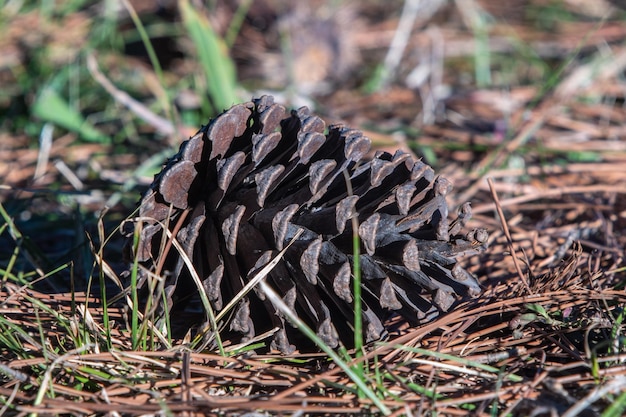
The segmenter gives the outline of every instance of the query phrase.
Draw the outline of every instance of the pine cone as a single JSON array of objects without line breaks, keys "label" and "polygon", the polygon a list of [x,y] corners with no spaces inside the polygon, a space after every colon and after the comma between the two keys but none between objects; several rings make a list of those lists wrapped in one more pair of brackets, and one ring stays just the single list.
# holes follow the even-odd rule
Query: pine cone
[{"label": "pine cone", "polygon": [[[469,202],[460,207],[457,219],[449,223],[445,197],[452,187],[447,179],[436,177],[431,167],[403,152],[379,152],[370,160],[365,159],[371,143],[360,131],[333,124],[325,135],[325,123],[305,107],[288,114],[284,107],[273,103],[273,97],[266,96],[235,106],[218,116],[182,145],[179,152],[167,162],[142,200],[134,226],[141,226],[137,249],[126,254],[141,263],[140,282],[144,287],[154,273],[164,277],[166,301],[155,295],[153,303],[161,306],[160,312],[183,308],[197,288],[180,254],[162,233],[167,226],[191,260],[214,310],[219,311],[239,292],[253,275],[286,247],[285,255],[265,279],[294,311],[311,326],[330,347],[353,342],[352,273],[353,217],[358,220],[358,234],[363,245],[360,257],[364,334],[368,342],[385,336],[385,321],[395,311],[413,324],[423,323],[446,311],[462,296],[477,296],[481,290],[475,278],[456,263],[457,256],[484,250],[488,234],[480,228],[462,237],[459,233],[470,216]],[[270,347],[288,353],[307,344],[260,291],[255,289],[242,298],[227,324],[227,337],[242,342],[276,327]],[[125,230],[131,244],[133,228]]]}]

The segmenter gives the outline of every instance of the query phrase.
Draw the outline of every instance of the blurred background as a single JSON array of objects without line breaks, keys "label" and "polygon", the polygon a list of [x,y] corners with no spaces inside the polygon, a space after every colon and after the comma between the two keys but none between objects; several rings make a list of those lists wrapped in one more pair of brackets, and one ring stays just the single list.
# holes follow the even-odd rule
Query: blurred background
[{"label": "blurred background", "polygon": [[[471,198],[478,202],[477,214],[489,200],[483,179],[487,171],[500,179],[499,190],[510,196],[568,182],[585,185],[597,183],[618,184],[624,179],[623,163],[626,159],[623,123],[626,119],[624,71],[626,64],[626,15],[621,1],[540,0],[362,0],[313,0],[292,2],[279,0],[199,1],[188,0],[22,1],[4,1],[0,9],[0,197],[5,221],[10,217],[33,245],[29,262],[50,267],[71,258],[88,276],[92,261],[86,233],[97,237],[96,222],[107,207],[104,224],[106,236],[129,214],[163,162],[177,150],[178,145],[225,108],[264,93],[291,107],[309,106],[329,123],[342,122],[365,131],[377,149],[404,149],[424,159],[455,182],[459,202]],[[0,233],[0,259],[10,258],[15,237]],[[556,168],[580,163],[598,164],[563,173]],[[119,247],[113,246],[112,256],[119,256]]]}]

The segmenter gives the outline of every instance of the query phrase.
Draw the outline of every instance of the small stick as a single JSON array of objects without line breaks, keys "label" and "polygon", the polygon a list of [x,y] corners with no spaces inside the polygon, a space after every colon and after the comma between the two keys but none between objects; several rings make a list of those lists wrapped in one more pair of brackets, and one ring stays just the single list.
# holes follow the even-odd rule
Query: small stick
[{"label": "small stick", "polygon": [[106,78],[99,69],[94,54],[87,54],[87,67],[94,80],[99,84],[119,103],[126,107],[135,114],[147,123],[152,126],[161,134],[165,136],[172,136],[176,131],[174,125],[169,121],[161,117],[154,113],[144,105],[133,98],[127,93],[118,89],[113,83]]}]

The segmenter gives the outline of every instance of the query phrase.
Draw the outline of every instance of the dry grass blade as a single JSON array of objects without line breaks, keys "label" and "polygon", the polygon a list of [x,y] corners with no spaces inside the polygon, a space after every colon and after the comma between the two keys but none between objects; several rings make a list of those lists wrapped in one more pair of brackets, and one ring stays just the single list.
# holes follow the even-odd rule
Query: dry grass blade
[{"label": "dry grass blade", "polygon": [[492,178],[487,179],[490,188],[495,205],[502,227],[505,236],[508,244],[510,253],[514,263],[518,276],[523,283],[527,290],[532,294],[532,292],[527,282],[525,275],[521,269],[510,232],[501,206],[496,192],[494,188]]},{"label": "dry grass blade", "polygon": [[92,76],[117,102],[126,107],[147,123],[154,127],[156,131],[165,136],[169,137],[175,134],[176,130],[172,123],[168,120],[159,116],[153,112],[143,104],[134,99],[127,93],[115,87],[111,81],[104,76],[98,67],[96,57],[91,53],[87,55],[87,66]]}]

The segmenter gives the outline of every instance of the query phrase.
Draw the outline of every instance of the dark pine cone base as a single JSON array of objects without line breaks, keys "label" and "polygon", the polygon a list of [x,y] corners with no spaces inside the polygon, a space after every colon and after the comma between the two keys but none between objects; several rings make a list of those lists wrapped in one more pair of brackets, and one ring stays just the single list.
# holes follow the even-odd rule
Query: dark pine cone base
[{"label": "dark pine cone base", "polygon": [[[288,114],[284,107],[273,103],[273,97],[267,96],[236,106],[221,114],[182,145],[179,152],[165,165],[140,203],[139,216],[126,226],[130,259],[137,257],[141,265],[139,284],[147,288],[155,275],[164,277],[165,303],[158,293],[152,301],[160,313],[184,307],[198,290],[180,253],[180,246],[191,260],[214,310],[218,313],[239,292],[253,275],[287,246],[285,254],[266,279],[290,307],[332,347],[353,344],[352,248],[353,218],[358,219],[358,234],[362,243],[361,265],[364,338],[369,342],[385,336],[384,322],[394,310],[412,324],[420,324],[448,310],[459,297],[478,295],[481,290],[475,278],[456,263],[457,256],[485,249],[487,233],[481,229],[458,235],[470,215],[469,202],[460,207],[456,220],[449,222],[445,197],[452,187],[447,179],[436,177],[431,167],[403,152],[379,153],[367,161],[371,142],[358,131],[339,125],[330,126],[325,135],[325,123],[304,107]],[[257,288],[247,294],[227,317],[222,336],[240,342],[277,327],[270,346],[287,354],[308,344]],[[163,229],[167,227],[181,244],[177,250]],[[139,244],[132,251],[133,230],[139,231]]]}]

